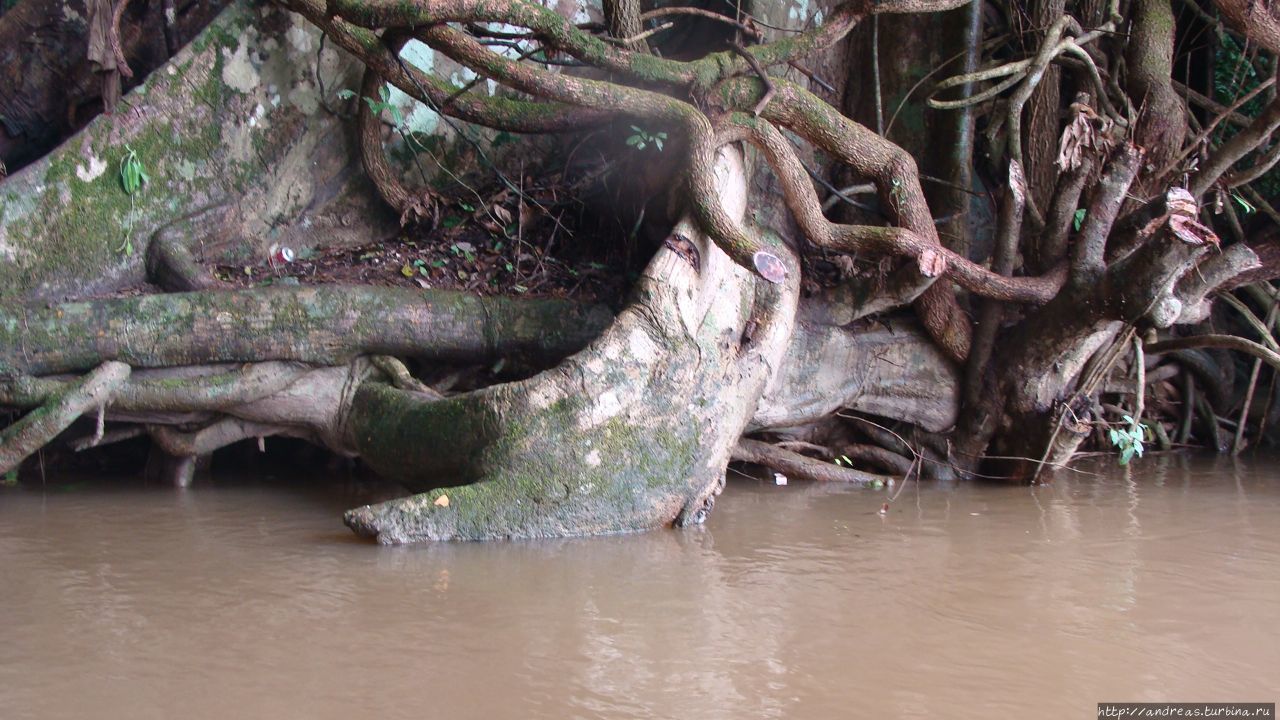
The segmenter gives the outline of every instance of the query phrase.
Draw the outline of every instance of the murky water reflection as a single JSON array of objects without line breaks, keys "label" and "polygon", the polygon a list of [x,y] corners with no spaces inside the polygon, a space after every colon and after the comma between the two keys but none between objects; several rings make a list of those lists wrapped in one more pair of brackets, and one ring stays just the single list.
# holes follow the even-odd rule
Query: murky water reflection
[{"label": "murky water reflection", "polygon": [[1010,717],[1091,717],[1098,700],[1274,701],[1280,686],[1280,479],[1271,458],[1240,461],[1168,457],[1145,459],[1129,477],[1105,463],[1037,489],[972,486],[907,488],[886,518],[877,515],[884,493],[795,483],[781,488],[735,478],[705,529],[584,540],[382,548],[355,540],[339,522],[340,510],[365,499],[343,486],[226,479],[179,491],[109,482],[0,491],[0,718],[685,718]]}]

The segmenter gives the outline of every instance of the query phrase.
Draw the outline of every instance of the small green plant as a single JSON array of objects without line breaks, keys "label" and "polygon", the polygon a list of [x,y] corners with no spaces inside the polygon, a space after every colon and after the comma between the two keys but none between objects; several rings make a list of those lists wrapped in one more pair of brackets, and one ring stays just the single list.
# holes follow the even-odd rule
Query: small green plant
[{"label": "small green plant", "polygon": [[1079,232],[1085,219],[1087,212],[1086,208],[1078,208],[1073,215],[1073,228],[1075,232]]},{"label": "small green plant", "polygon": [[407,278],[412,278],[416,275],[420,275],[429,277],[428,264],[423,259],[416,259],[409,263],[405,263],[402,267],[400,271],[403,276]]},{"label": "small green plant", "polygon": [[[384,84],[379,87],[378,92],[379,98],[375,99],[367,96],[361,98],[368,106],[375,116],[380,115],[384,110],[390,113],[393,122],[399,130],[404,124],[403,117],[399,107],[390,102],[390,91],[388,86]],[[337,92],[338,97],[343,100],[348,100],[356,96],[355,92],[349,89],[342,89]]]},{"label": "small green plant", "polygon": [[1112,444],[1120,450],[1119,465],[1124,466],[1128,464],[1135,455],[1140,458],[1143,454],[1146,437],[1146,427],[1128,415],[1124,415],[1123,419],[1127,426],[1122,428],[1113,428],[1109,430],[1109,436]]},{"label": "small green plant", "polygon": [[120,246],[116,248],[116,252],[122,252],[127,256],[132,255],[133,249],[131,237],[136,211],[136,196],[150,179],[138,155],[130,146],[126,145],[126,153],[121,160],[119,174],[122,187],[125,192],[130,198],[130,210],[125,231],[124,239]]},{"label": "small green plant", "polygon": [[838,466],[845,467],[853,467],[853,463],[847,455],[840,455],[834,459],[834,463]]},{"label": "small green plant", "polygon": [[667,133],[663,132],[651,133],[639,127],[632,125],[631,128],[634,132],[626,141],[627,145],[635,147],[636,150],[642,151],[650,144],[654,145],[658,151],[662,151],[664,142],[667,138]]},{"label": "small green plant", "polygon": [[18,481],[18,473],[16,468],[8,471],[0,479],[0,486],[5,486],[12,487],[17,485]]},{"label": "small green plant", "polygon": [[1231,196],[1234,201],[1239,205],[1245,214],[1251,214],[1256,212],[1257,208],[1238,193],[1232,193]]},{"label": "small green plant", "polygon": [[455,243],[450,246],[450,251],[454,256],[463,258],[468,263],[475,263],[475,257],[474,248],[469,244],[461,244]]}]

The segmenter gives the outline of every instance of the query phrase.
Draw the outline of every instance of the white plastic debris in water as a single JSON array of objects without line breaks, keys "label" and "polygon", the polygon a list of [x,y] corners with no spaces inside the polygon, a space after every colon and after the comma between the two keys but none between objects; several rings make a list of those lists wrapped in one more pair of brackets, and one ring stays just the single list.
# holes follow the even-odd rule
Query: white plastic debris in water
[{"label": "white plastic debris in water", "polygon": [[788,484],[788,478],[781,473],[776,472],[773,473],[775,484],[779,486],[784,486]]}]

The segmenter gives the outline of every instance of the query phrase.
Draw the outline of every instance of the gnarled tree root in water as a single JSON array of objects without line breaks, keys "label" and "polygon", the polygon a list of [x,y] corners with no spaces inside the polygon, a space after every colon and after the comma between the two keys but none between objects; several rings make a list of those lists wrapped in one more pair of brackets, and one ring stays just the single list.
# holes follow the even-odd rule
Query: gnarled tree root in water
[{"label": "gnarled tree root in water", "polygon": [[[472,483],[349,511],[345,521],[358,533],[388,543],[429,540],[537,537],[625,532],[672,524],[696,524],[703,520],[722,484],[728,459],[788,345],[798,296],[798,268],[790,251],[776,242],[770,249],[788,262],[789,273],[782,285],[768,285],[734,263],[687,220],[675,229],[697,247],[698,267],[670,249],[662,249],[644,273],[631,304],[599,339],[555,368],[532,378],[432,403],[381,383],[364,383],[354,397],[349,426],[355,448],[378,472],[421,486],[449,477],[451,483]],[[745,177],[738,153],[722,150],[716,173],[722,201],[733,218],[741,217],[745,207]],[[754,318],[760,329],[748,340],[743,331]]]},{"label": "gnarled tree root in water", "polygon": [[93,408],[101,409],[108,403],[114,390],[126,381],[130,374],[129,365],[109,361],[78,381],[69,385],[50,396],[41,407],[30,413],[0,433],[0,473],[5,473],[17,467],[20,462],[38,450],[82,415]]}]

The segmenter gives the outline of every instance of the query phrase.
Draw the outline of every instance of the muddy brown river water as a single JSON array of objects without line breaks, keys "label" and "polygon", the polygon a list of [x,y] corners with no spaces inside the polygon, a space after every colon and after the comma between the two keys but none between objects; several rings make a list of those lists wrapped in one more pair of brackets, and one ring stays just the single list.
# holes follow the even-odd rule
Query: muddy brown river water
[{"label": "muddy brown river water", "polygon": [[58,481],[0,492],[0,718],[309,718],[1094,718],[1097,701],[1275,701],[1280,693],[1280,473],[1275,460],[1167,457],[1145,459],[1129,474],[1101,461],[1040,488],[907,486],[884,518],[877,514],[884,492],[796,483],[783,487],[734,477],[706,528],[594,539],[387,548],[355,540],[341,524],[339,513],[369,492],[336,482],[214,477],[183,492],[113,480]]}]

